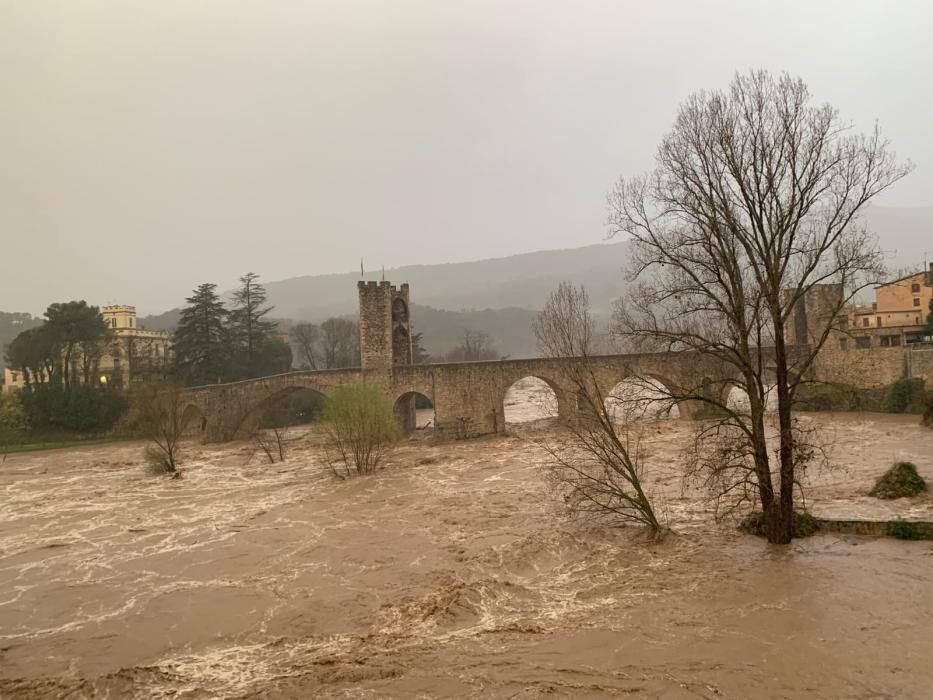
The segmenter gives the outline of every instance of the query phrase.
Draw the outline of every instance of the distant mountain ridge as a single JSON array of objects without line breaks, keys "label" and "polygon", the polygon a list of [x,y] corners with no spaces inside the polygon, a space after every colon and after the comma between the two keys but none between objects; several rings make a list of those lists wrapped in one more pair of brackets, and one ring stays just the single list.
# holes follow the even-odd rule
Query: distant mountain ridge
[{"label": "distant mountain ridge", "polygon": [[[540,251],[470,262],[405,266],[385,270],[385,279],[395,284],[409,282],[413,303],[444,310],[501,309],[512,307],[539,310],[552,290],[563,280],[587,287],[593,309],[600,314],[608,312],[612,302],[625,292],[624,268],[628,257],[628,241],[599,243],[571,249]],[[276,315],[302,320],[320,321],[329,316],[356,314],[356,282],[361,278],[357,272],[299,277],[266,283],[270,303],[276,305]],[[868,210],[866,218],[869,229],[877,233],[891,270],[919,269],[927,258],[933,258],[933,208],[901,208],[875,207]],[[383,271],[366,271],[365,280],[380,279]]]},{"label": "distant mountain ridge", "polygon": [[[509,308],[540,309],[550,292],[562,281],[568,280],[588,287],[594,307],[608,310],[609,303],[622,292],[626,242],[593,245],[572,249],[535,252],[471,262],[407,266],[384,270],[385,279],[395,284],[410,283],[412,303],[447,310],[496,309]],[[361,278],[357,272],[314,276],[305,276],[265,283],[270,303],[276,305],[276,315],[303,320],[319,321],[330,316],[356,313],[357,299],[356,284]],[[366,272],[364,280],[382,279],[382,270]]]},{"label": "distant mountain ridge", "polygon": [[[464,328],[484,330],[492,336],[504,354],[526,357],[536,351],[530,323],[549,295],[563,280],[587,287],[594,312],[605,319],[613,301],[625,293],[625,269],[629,244],[623,241],[598,243],[577,248],[542,251],[469,262],[404,266],[384,270],[385,279],[396,285],[407,281],[411,286],[413,326],[424,334],[428,351],[439,355],[454,346]],[[357,316],[357,272],[298,277],[265,283],[275,317],[319,322],[331,316]],[[870,229],[877,233],[891,271],[920,269],[926,258],[933,258],[933,208],[898,208],[876,207],[869,209],[866,219]],[[146,327],[171,329],[177,321],[178,309],[140,320]],[[365,272],[365,280],[382,279],[382,270]]]},{"label": "distant mountain ridge", "polygon": [[[437,357],[456,345],[464,329],[482,330],[490,334],[503,354],[519,357],[536,354],[531,322],[550,294],[562,280],[587,287],[594,313],[605,319],[613,301],[625,293],[624,273],[629,243],[620,241],[597,243],[577,248],[541,251],[469,262],[403,266],[384,270],[385,279],[395,284],[407,282],[411,285],[412,315],[414,330],[424,333],[425,348]],[[331,316],[357,316],[357,283],[362,277],[356,272],[296,277],[278,281],[264,281],[275,318],[321,322]],[[918,270],[933,258],[933,207],[904,208],[872,207],[865,216],[869,229],[878,234],[891,272]],[[179,318],[179,307],[163,313],[139,318],[140,325],[152,329],[172,330]],[[381,279],[382,270],[365,272],[366,280]],[[3,336],[0,340],[7,342],[13,338]]]}]

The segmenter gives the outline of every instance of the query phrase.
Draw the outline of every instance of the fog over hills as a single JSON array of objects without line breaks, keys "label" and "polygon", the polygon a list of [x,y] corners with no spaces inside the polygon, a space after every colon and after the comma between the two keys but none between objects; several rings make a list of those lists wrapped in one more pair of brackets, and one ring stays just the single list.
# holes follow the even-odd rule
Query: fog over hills
[{"label": "fog over hills", "polygon": [[[502,353],[514,356],[528,356],[536,352],[530,324],[551,291],[563,280],[587,287],[595,314],[605,318],[613,301],[625,292],[626,241],[609,241],[572,249],[541,251],[471,262],[407,266],[385,269],[385,279],[395,284],[410,283],[414,329],[424,333],[425,347],[436,356],[455,346],[464,329],[484,330],[493,337]],[[361,279],[359,271],[343,273],[297,277],[279,281],[265,280],[269,303],[275,307],[274,316],[280,319],[322,321],[331,316],[357,315],[357,282]],[[868,227],[878,235],[891,272],[918,269],[933,258],[933,208],[906,208],[872,207],[867,214]],[[172,329],[178,318],[178,308],[161,314],[140,319],[149,328]],[[368,264],[365,279],[378,281],[384,273]]]},{"label": "fog over hills", "polygon": [[[424,333],[425,347],[436,355],[453,348],[464,328],[484,330],[494,338],[503,354],[526,356],[536,352],[530,324],[551,291],[563,280],[587,287],[595,314],[605,318],[613,301],[625,291],[625,273],[628,244],[624,241],[609,241],[572,249],[541,251],[471,262],[406,266],[385,269],[385,279],[395,284],[410,283],[414,329]],[[265,281],[270,303],[275,306],[275,317],[319,322],[330,316],[357,315],[356,283],[362,278],[357,272],[297,277],[280,281]],[[872,207],[866,217],[869,228],[877,234],[891,272],[920,268],[926,259],[933,259],[933,208],[906,208]],[[146,320],[153,327],[171,327],[178,314],[171,312]],[[380,280],[384,272],[367,267],[365,280]]]},{"label": "fog over hills", "polygon": [[[431,265],[404,266],[385,270],[384,278],[394,284],[410,283],[412,303],[448,310],[459,310],[512,307],[538,309],[560,281],[567,280],[586,285],[590,292],[595,306],[608,308],[608,302],[620,292],[627,243],[611,243],[566,250],[543,251],[472,262]],[[295,319],[322,320],[328,316],[356,313],[356,284],[362,277],[356,273],[300,277],[266,284],[270,302],[275,304],[277,314]],[[365,280],[382,279],[382,271],[367,270]]]},{"label": "fog over hills", "polygon": [[[565,280],[586,286],[595,310],[604,313],[625,288],[623,269],[626,264],[627,243],[623,241],[590,245],[574,249],[543,251],[464,263],[406,266],[385,270],[385,279],[395,283],[409,282],[413,304],[449,310],[520,308],[538,310],[558,283]],[[266,283],[269,299],[276,307],[276,314],[285,317],[318,321],[332,315],[356,313],[356,283],[360,278],[358,271],[350,273],[299,277]],[[925,258],[933,259],[933,208],[897,208],[875,207],[868,211],[867,219],[870,229],[877,233],[891,271],[922,267]],[[368,269],[364,279],[381,279],[382,272]]]}]

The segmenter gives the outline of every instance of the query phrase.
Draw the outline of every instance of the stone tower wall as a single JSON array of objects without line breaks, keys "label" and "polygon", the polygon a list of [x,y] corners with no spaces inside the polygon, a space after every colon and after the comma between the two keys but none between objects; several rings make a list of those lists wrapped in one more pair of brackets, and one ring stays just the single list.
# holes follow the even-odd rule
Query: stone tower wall
[{"label": "stone tower wall", "polygon": [[795,306],[785,329],[785,342],[789,345],[810,345],[815,335],[819,336],[838,307],[843,292],[841,286],[837,284],[815,285],[805,296],[804,299]]},{"label": "stone tower wall", "polygon": [[410,364],[412,359],[409,298],[409,285],[404,283],[398,288],[387,282],[366,282],[360,281],[358,285],[361,365],[364,370],[387,370],[398,364]]}]

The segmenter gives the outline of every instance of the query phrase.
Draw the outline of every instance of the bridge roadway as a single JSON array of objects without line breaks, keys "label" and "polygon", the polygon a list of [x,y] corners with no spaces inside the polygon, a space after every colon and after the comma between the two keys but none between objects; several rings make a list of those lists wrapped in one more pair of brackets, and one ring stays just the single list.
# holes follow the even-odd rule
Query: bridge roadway
[{"label": "bridge roadway", "polygon": [[[435,409],[435,431],[445,437],[466,438],[505,431],[504,400],[507,391],[518,380],[531,376],[544,381],[556,392],[559,416],[572,416],[576,411],[576,394],[565,377],[566,359],[536,358],[494,361],[408,365],[397,365],[388,370],[351,369],[298,371],[236,382],[190,388],[184,391],[185,411],[192,425],[200,425],[205,442],[223,442],[249,436],[267,408],[289,393],[302,389],[310,389],[326,396],[339,386],[361,380],[376,385],[396,407],[407,429],[412,428],[414,397],[419,393],[430,399]],[[677,392],[707,384],[725,391],[734,379],[735,369],[713,358],[691,352],[669,352],[598,356],[588,359],[601,391],[606,395],[622,380],[635,377],[657,381]],[[701,402],[685,401],[679,405],[681,417],[690,419],[701,406]]]}]

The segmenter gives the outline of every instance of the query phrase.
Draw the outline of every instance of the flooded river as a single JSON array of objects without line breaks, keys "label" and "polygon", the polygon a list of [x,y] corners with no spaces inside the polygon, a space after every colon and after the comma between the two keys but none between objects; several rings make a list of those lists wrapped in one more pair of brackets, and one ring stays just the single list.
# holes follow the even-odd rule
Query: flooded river
[{"label": "flooded river", "polygon": [[[281,698],[473,697],[477,698],[596,697],[705,698],[933,698],[933,543],[822,535],[780,549],[714,522],[710,504],[681,485],[678,455],[691,429],[685,421],[646,424],[648,478],[675,532],[658,544],[634,531],[568,521],[558,512],[542,478],[541,453],[532,440],[544,426],[519,429],[511,436],[437,445],[418,440],[404,444],[380,473],[339,482],[319,463],[313,439],[297,442],[285,463],[266,465],[253,445],[186,446],[183,480],[147,476],[139,442],[11,456],[0,472],[0,697]],[[833,435],[835,471],[815,474],[808,494],[813,511],[842,516],[885,514],[933,517],[933,498],[883,505],[863,495],[894,458],[915,461],[926,479],[933,479],[933,431],[919,428],[916,416],[810,415]]]}]

